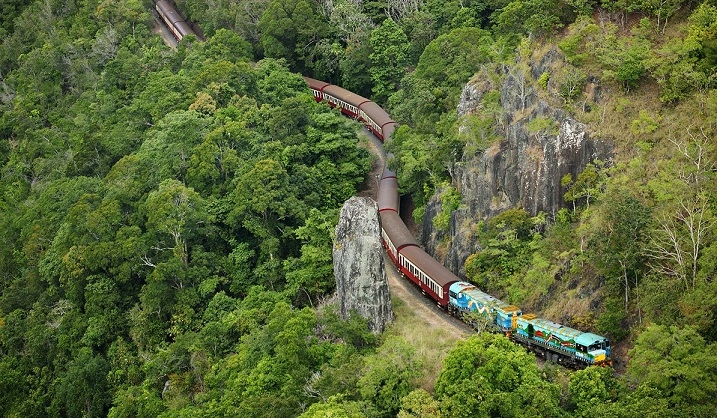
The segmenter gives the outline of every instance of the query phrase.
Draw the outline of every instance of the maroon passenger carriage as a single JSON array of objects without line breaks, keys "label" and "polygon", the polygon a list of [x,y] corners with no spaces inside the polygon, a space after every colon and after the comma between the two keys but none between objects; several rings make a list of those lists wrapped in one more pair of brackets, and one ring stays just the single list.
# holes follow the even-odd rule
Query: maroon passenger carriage
[{"label": "maroon passenger carriage", "polygon": [[[391,259],[401,273],[444,308],[448,305],[449,289],[450,285],[458,281],[458,277],[421,249],[418,243],[399,216],[399,202],[398,183],[395,173],[386,169],[381,176],[377,198],[382,231],[382,241]],[[362,121],[381,141],[389,141],[396,125],[385,110],[370,100],[337,86],[307,77],[304,77],[317,102],[325,101],[333,107],[339,107],[343,113]]]},{"label": "maroon passenger carriage", "polygon": [[171,2],[167,0],[158,0],[155,5],[155,8],[167,27],[177,40],[180,41],[186,36],[190,34],[196,34],[192,28],[179,13]]},{"label": "maroon passenger carriage", "polygon": [[375,103],[357,94],[335,85],[308,77],[304,77],[311,90],[314,97],[317,102],[325,101],[332,107],[339,107],[342,113],[364,122],[368,129],[372,131],[381,141],[388,140],[395,129],[395,123],[390,117],[387,112]]},{"label": "maroon passenger carriage", "polygon": [[388,170],[384,170],[379,186],[378,197],[379,214],[381,219],[383,245],[399,271],[444,308],[449,304],[449,287],[460,279],[434,259],[421,248],[398,214],[399,204],[398,184],[394,173]]}]

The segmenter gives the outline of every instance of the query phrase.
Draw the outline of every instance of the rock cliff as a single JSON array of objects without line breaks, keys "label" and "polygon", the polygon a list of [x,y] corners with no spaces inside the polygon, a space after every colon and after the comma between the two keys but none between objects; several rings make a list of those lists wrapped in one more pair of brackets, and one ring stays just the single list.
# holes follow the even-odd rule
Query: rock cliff
[{"label": "rock cliff", "polygon": [[341,315],[345,320],[353,310],[369,320],[369,326],[374,333],[380,333],[394,320],[380,239],[380,223],[377,204],[371,198],[353,197],[343,205],[336,229],[336,238],[333,250],[333,262]]},{"label": "rock cliff", "polygon": [[[507,71],[500,86],[494,86],[484,79],[479,79],[465,86],[458,108],[459,115],[480,112],[483,94],[493,89],[500,89],[501,118],[496,125],[496,135],[501,138],[484,151],[463,156],[454,169],[453,186],[462,193],[462,207],[452,213],[449,231],[437,231],[432,222],[433,216],[441,211],[440,193],[433,197],[426,208],[423,224],[422,240],[428,252],[441,259],[448,268],[464,277],[464,263],[467,257],[476,251],[473,226],[481,220],[489,218],[509,208],[521,207],[533,215],[543,211],[550,218],[561,208],[567,206],[563,198],[566,190],[560,183],[564,175],[570,173],[575,177],[587,164],[597,160],[609,162],[614,151],[609,141],[591,137],[586,126],[562,108],[551,106],[546,99],[537,93],[536,79],[563,60],[558,50],[551,50],[540,59],[528,66],[518,64]],[[588,86],[591,92],[599,90],[595,79],[589,79]]]}]

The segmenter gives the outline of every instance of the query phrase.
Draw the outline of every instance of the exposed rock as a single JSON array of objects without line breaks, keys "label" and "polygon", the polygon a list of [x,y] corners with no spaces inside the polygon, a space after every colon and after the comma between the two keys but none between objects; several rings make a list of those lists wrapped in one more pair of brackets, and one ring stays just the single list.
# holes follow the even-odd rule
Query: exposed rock
[{"label": "exposed rock", "polygon": [[[598,160],[609,162],[613,153],[612,142],[589,136],[587,127],[563,109],[551,106],[536,94],[534,78],[549,70],[551,63],[562,59],[558,50],[551,50],[527,71],[517,66],[508,70],[500,89],[503,114],[496,133],[502,140],[481,153],[465,155],[455,168],[453,184],[463,195],[462,208],[453,212],[447,238],[444,231],[437,231],[432,223],[432,218],[442,210],[438,193],[427,204],[423,226],[423,243],[429,253],[442,260],[447,267],[458,274],[464,276],[464,263],[468,256],[477,251],[474,225],[509,208],[522,207],[532,215],[543,211],[551,218],[560,208],[567,207],[563,197],[566,190],[561,184],[562,177],[570,172],[574,177],[589,163]],[[458,108],[461,113],[480,112],[480,103],[476,104],[476,97],[482,97],[483,83],[477,86],[467,85]],[[544,118],[548,127],[535,132],[535,127],[529,124],[537,118]],[[591,79],[587,88],[598,89],[591,96],[599,96],[599,80]]]},{"label": "exposed rock", "polygon": [[383,252],[380,240],[381,232],[377,205],[372,199],[363,197],[352,197],[343,205],[336,229],[336,238],[333,251],[334,272],[337,284],[340,312],[342,318],[347,319],[353,309],[363,317],[368,319],[370,328],[375,333],[381,332],[394,320],[384,263]]}]

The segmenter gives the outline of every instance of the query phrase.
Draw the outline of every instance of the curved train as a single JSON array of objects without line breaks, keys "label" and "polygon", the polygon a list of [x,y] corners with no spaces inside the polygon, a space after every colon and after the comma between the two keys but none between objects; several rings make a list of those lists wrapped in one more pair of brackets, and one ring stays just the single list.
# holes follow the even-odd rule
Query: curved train
[{"label": "curved train", "polygon": [[[493,331],[502,333],[532,351],[554,362],[577,368],[593,365],[611,365],[609,340],[602,336],[577,330],[531,314],[523,314],[520,308],[500,300],[463,281],[422,249],[399,215],[399,198],[398,183],[395,172],[385,169],[381,175],[377,199],[381,224],[382,243],[399,272],[417,286],[443,309],[470,322],[479,317]],[[384,142],[389,141],[397,125],[383,108],[370,100],[338,86],[308,77],[304,77],[316,101],[338,109],[347,116],[361,121],[378,138]],[[159,0],[156,8],[178,41],[191,29],[167,0]],[[160,2],[163,10],[172,9],[174,13],[160,12]]]}]

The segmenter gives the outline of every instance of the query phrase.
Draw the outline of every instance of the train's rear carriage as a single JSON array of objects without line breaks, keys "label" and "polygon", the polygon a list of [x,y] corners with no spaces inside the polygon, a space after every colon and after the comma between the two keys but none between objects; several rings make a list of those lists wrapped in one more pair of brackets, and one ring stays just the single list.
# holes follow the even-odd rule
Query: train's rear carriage
[{"label": "train's rear carriage", "polygon": [[172,25],[176,23],[185,20],[179,14],[170,2],[166,0],[160,0],[156,2],[155,7],[158,12],[165,22]]},{"label": "train's rear carriage", "polygon": [[[450,285],[460,280],[459,278],[419,247],[409,246],[399,250],[399,269],[442,307],[446,307],[449,301]],[[391,213],[387,211],[382,213]]]},{"label": "train's rear carriage", "polygon": [[307,83],[316,101],[319,102],[323,101],[324,98],[323,91],[324,88],[330,85],[329,83],[311,78],[305,76],[304,79]]},{"label": "train's rear carriage", "polygon": [[380,212],[387,210],[398,212],[399,208],[399,202],[398,183],[396,177],[385,177],[380,181],[379,186],[377,200],[379,211]]},{"label": "train's rear carriage", "polygon": [[165,0],[158,0],[155,5],[156,10],[176,39],[181,40],[184,36],[195,33],[191,27],[187,24],[183,18],[169,1]]},{"label": "train's rear carriage", "polygon": [[381,224],[381,231],[383,243],[394,263],[398,266],[398,258],[400,250],[407,246],[418,246],[418,243],[403,222],[398,213],[390,210],[387,210],[379,213]]},{"label": "train's rear carriage", "polygon": [[342,113],[352,117],[358,117],[359,107],[364,103],[369,102],[369,100],[352,92],[335,85],[328,85],[323,88],[323,95],[325,100],[333,107],[340,107]]},{"label": "train's rear carriage", "polygon": [[180,21],[182,22],[177,22],[175,25],[177,32],[178,30],[179,38],[180,40],[184,38],[185,36],[196,33],[194,31],[189,24],[184,21]]},{"label": "train's rear carriage", "polygon": [[396,124],[391,118],[386,111],[374,102],[366,102],[360,106],[359,113],[359,118],[365,122],[367,126],[377,137],[383,141],[387,138],[384,132],[384,127],[390,124],[391,125]]}]

